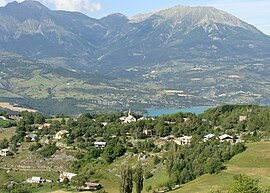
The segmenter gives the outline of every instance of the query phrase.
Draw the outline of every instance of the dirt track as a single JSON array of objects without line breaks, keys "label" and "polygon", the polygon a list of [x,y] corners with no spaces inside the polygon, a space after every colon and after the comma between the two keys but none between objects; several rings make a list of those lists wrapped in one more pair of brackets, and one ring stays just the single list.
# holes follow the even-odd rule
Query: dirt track
[{"label": "dirt track", "polygon": [[3,108],[8,109],[14,111],[22,112],[23,111],[36,112],[36,110],[24,108],[22,107],[17,107],[9,103],[5,102],[0,102],[0,108]]}]

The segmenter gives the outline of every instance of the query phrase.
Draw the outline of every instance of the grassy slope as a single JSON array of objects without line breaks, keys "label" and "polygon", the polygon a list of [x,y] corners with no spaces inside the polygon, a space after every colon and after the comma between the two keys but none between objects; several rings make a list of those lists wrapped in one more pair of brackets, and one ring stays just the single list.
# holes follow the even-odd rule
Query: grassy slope
[{"label": "grassy slope", "polygon": [[[0,128],[0,140],[3,140],[4,138],[9,139],[15,134],[15,129],[16,131],[15,127],[10,127],[12,128]],[[0,121],[0,127],[3,122],[3,120],[1,118]]]},{"label": "grassy slope", "polygon": [[[206,175],[202,176],[195,180],[189,183],[184,185],[179,189],[172,193],[208,193],[215,190],[222,190],[226,191],[233,178],[235,174],[245,173],[254,177],[261,179],[260,184],[264,188],[268,187],[270,179],[270,142],[259,142],[257,143],[251,143],[247,145],[248,149],[244,152],[236,156],[231,160],[229,162],[227,167],[228,169],[216,175]],[[132,166],[136,164],[138,158],[134,157],[122,157],[114,162],[113,164],[106,166],[101,170],[99,174],[104,177],[100,181],[106,191],[112,193],[119,193],[119,179],[118,175],[121,169],[122,163],[127,163]],[[168,179],[164,165],[159,164],[154,176],[152,178],[145,180],[143,193],[146,193],[146,188],[151,185],[156,191],[162,185],[166,183]],[[145,161],[150,165],[145,169],[150,171],[153,170],[154,166],[152,163],[152,158],[150,158]]]},{"label": "grassy slope", "polygon": [[[270,176],[270,142],[258,142],[256,143],[251,143],[247,145],[248,147],[246,151],[234,157],[228,164],[228,169],[216,175],[206,175],[202,176],[195,180],[189,183],[184,185],[179,189],[172,193],[209,193],[210,191],[219,189],[220,190],[226,191],[233,178],[235,174],[245,173],[252,176],[256,178],[261,178],[260,185],[265,188],[269,186]],[[100,182],[103,186],[106,191],[112,193],[119,193],[119,179],[118,175],[120,172],[123,163],[127,163],[130,165],[135,165],[137,161],[137,157],[123,156],[125,157],[120,158],[110,165],[106,166],[99,172],[98,172],[101,177],[102,175]],[[153,187],[158,187],[166,182],[168,178],[166,174],[165,168],[163,165],[159,164],[154,176],[151,178],[146,180],[144,186],[145,188],[151,185]],[[23,179],[30,176],[34,175],[29,173],[25,174],[20,172],[19,176],[17,172],[13,171],[9,174],[11,178]],[[38,172],[36,175],[49,177],[50,176],[55,178],[57,174],[50,173],[46,173]],[[151,171],[154,167],[151,157],[145,161],[150,164],[146,169]],[[49,187],[44,187],[36,191],[42,193],[48,191]],[[1,177],[7,178],[7,175],[0,170],[0,181],[2,181]],[[146,193],[145,189],[143,192]]]},{"label": "grassy slope", "polygon": [[256,143],[251,143],[247,145],[248,147],[246,151],[236,156],[231,160],[229,161],[228,165],[228,169],[224,171],[217,175],[206,175],[202,176],[195,180],[189,183],[184,185],[178,190],[174,191],[174,193],[208,193],[212,190],[217,190],[217,189],[225,191],[227,190],[229,185],[232,181],[234,175],[243,173],[260,179],[260,185],[265,188],[269,187],[270,175],[270,142],[260,142]]},{"label": "grassy slope", "polygon": [[[113,163],[109,165],[104,167],[99,173],[99,176],[102,176],[100,181],[99,181],[107,192],[112,193],[119,193],[119,179],[120,181],[119,175],[121,171],[123,164],[127,164],[134,168],[134,167],[137,163],[138,158],[136,154],[136,156],[127,155],[129,156],[125,156],[118,159]],[[144,187],[147,188],[145,187],[151,186],[157,190],[157,188],[164,184],[168,179],[164,165],[160,164],[158,165],[156,169],[155,168],[153,160],[155,158],[151,157],[150,157],[140,163],[143,165],[147,164],[148,165],[144,168],[145,172],[146,170],[151,172],[155,175],[153,177],[146,180],[145,181]],[[145,189],[143,192],[146,193]]]}]

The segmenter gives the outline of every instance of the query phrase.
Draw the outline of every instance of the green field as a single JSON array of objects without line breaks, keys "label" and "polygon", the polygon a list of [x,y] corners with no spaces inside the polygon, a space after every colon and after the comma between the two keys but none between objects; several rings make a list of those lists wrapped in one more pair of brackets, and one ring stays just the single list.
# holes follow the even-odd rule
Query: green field
[{"label": "green field", "polygon": [[241,154],[237,155],[231,160],[229,162],[227,166],[227,170],[225,170],[219,174],[215,175],[204,175],[189,183],[184,185],[179,189],[172,192],[177,193],[208,193],[211,191],[219,189],[221,191],[227,191],[230,183],[232,182],[234,175],[239,174],[246,174],[251,176],[255,178],[259,178],[261,187],[265,188],[269,187],[270,183],[270,142],[258,142],[256,143],[251,143],[247,144],[247,150]]},{"label": "green field", "polygon": [[[15,130],[17,130],[13,127],[9,128],[0,128],[0,140],[3,140],[4,138],[9,139],[15,134]],[[1,118],[0,120],[0,126],[1,124]]]}]

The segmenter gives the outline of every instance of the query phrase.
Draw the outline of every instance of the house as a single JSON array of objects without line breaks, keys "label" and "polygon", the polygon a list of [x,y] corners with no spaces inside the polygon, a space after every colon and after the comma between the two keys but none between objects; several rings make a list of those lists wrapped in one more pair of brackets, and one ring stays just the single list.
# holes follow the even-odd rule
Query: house
[{"label": "house", "polygon": [[131,116],[131,112],[129,109],[128,116],[127,117],[123,116],[124,117],[119,118],[122,124],[127,124],[132,122],[136,122],[137,121],[135,117],[132,115]]},{"label": "house", "polygon": [[0,119],[7,120],[7,118],[3,116],[0,116]]},{"label": "house", "polygon": [[169,125],[176,125],[177,123],[178,122],[165,121],[164,123],[168,124]]},{"label": "house", "polygon": [[59,177],[58,181],[61,182],[65,181],[63,180],[66,179],[71,180],[72,178],[73,177],[77,175],[77,174],[65,172],[62,172]]},{"label": "house", "polygon": [[49,129],[51,126],[52,125],[48,123],[44,123],[44,124],[39,126],[38,128],[39,130],[44,129]]},{"label": "house", "polygon": [[147,118],[145,117],[141,117],[137,120],[140,121],[147,120]]},{"label": "house", "polygon": [[159,139],[165,141],[169,141],[175,138],[175,136],[173,135],[167,135],[169,136],[162,137]]},{"label": "house", "polygon": [[20,112],[8,112],[7,115],[8,118],[12,120],[21,120],[23,118]]},{"label": "house", "polygon": [[153,136],[154,135],[154,131],[153,130],[145,129],[144,128],[143,133],[147,136]]},{"label": "house", "polygon": [[43,144],[50,144],[50,140],[48,138],[44,137],[40,139],[39,142]]},{"label": "house", "polygon": [[184,122],[186,122],[190,120],[190,118],[183,118]]},{"label": "house", "polygon": [[10,149],[1,149],[0,152],[0,156],[5,157],[9,155],[9,153],[12,153],[8,150]]},{"label": "house", "polygon": [[206,135],[205,134],[203,141],[205,142],[213,138],[214,136],[215,138],[215,135],[211,133]]},{"label": "house", "polygon": [[228,141],[226,142],[233,142],[233,137],[227,134],[222,134],[224,135],[219,136],[219,140],[222,142]]},{"label": "house", "polygon": [[55,144],[57,148],[66,148],[67,146],[67,144],[66,143],[58,142],[60,141],[56,142],[56,144]]},{"label": "house", "polygon": [[34,176],[31,178],[26,179],[26,182],[29,183],[41,183],[45,181],[40,177],[36,177]]},{"label": "house", "polygon": [[59,131],[55,134],[53,138],[58,140],[64,137],[65,136],[66,136],[70,133],[66,130],[61,130]]},{"label": "house", "polygon": [[182,136],[184,137],[176,138],[173,140],[176,144],[181,145],[190,145],[192,138],[192,136]]},{"label": "house", "polygon": [[239,122],[247,121],[247,116],[239,116]]},{"label": "house", "polygon": [[26,179],[26,182],[29,183],[40,183],[53,182],[53,180],[45,179],[44,179],[40,177],[36,177],[34,176],[31,178]]},{"label": "house", "polygon": [[90,190],[94,191],[98,190],[102,188],[101,184],[97,183],[85,182],[85,186],[81,188],[84,190]]},{"label": "house", "polygon": [[38,139],[38,135],[36,134],[29,134],[31,135],[27,135],[26,138],[30,138],[30,139],[33,143],[36,139],[37,137]]},{"label": "house", "polygon": [[106,142],[94,142],[94,146],[98,148],[105,148],[106,146]]},{"label": "house", "polygon": [[102,122],[101,125],[103,127],[107,127],[105,126],[109,123],[105,122]]},{"label": "house", "polygon": [[152,120],[152,121],[156,119],[152,117],[140,117],[138,120],[138,121],[149,120],[149,121]]}]

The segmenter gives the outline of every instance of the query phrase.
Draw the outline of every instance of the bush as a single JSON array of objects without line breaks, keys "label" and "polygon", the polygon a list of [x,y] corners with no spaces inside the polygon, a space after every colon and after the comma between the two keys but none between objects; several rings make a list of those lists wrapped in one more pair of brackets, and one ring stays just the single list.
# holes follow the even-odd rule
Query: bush
[{"label": "bush", "polygon": [[205,172],[210,174],[219,173],[223,168],[222,163],[219,159],[215,158],[210,158],[207,163],[206,163],[204,168]]},{"label": "bush", "polygon": [[57,149],[55,144],[49,144],[45,146],[40,150],[40,154],[44,157],[49,157],[53,155],[56,151]]}]

